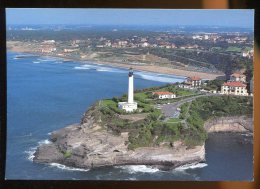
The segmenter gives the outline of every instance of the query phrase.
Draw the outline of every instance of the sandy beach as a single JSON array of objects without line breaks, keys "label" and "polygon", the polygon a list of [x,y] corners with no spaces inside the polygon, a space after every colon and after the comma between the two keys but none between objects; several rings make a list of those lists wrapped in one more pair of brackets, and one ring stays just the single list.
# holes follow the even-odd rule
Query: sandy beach
[{"label": "sandy beach", "polygon": [[90,61],[94,64],[102,64],[111,66],[119,68],[128,68],[132,67],[135,70],[151,72],[163,74],[172,74],[178,76],[182,76],[186,77],[197,76],[201,77],[203,79],[207,79],[212,80],[217,78],[218,77],[224,76],[224,74],[219,74],[202,72],[192,71],[179,69],[175,69],[168,67],[161,66],[155,65],[137,65],[121,63],[109,62],[102,61],[90,59],[73,58],[62,56],[45,54],[41,53],[34,52],[30,49],[24,48],[20,46],[12,46],[8,48],[8,51],[23,53],[27,53],[36,54],[42,56],[50,56],[55,57],[62,58],[66,60],[78,61],[84,63],[84,61]]},{"label": "sandy beach", "polygon": [[107,62],[100,61],[96,61],[96,63],[98,63],[116,67],[127,68],[132,68],[135,70],[153,72],[163,74],[172,74],[178,76],[182,76],[186,77],[197,76],[201,77],[203,79],[207,79],[212,80],[217,78],[218,77],[224,76],[224,73],[223,75],[210,73],[200,72],[184,70],[179,69],[175,69],[167,67],[162,66],[150,65],[133,65],[129,64],[129,65],[117,63]]}]

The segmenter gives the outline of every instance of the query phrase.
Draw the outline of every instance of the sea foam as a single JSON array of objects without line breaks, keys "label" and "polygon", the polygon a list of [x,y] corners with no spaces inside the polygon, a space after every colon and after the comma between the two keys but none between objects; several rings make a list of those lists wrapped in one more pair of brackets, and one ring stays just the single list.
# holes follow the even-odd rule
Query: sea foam
[{"label": "sea foam", "polygon": [[135,74],[139,76],[141,78],[147,80],[162,82],[167,83],[171,83],[180,82],[184,81],[185,77],[181,77],[175,76],[177,77],[172,77],[168,75],[158,74],[146,72],[136,72]]},{"label": "sea foam", "polygon": [[43,144],[49,144],[52,142],[47,139],[45,140],[43,140],[39,141],[37,146],[33,147],[32,147],[28,150],[24,152],[27,154],[27,159],[31,161],[33,161],[33,159],[35,156],[34,155],[38,147]]},{"label": "sea foam", "polygon": [[75,67],[74,68],[74,69],[83,70],[87,70],[91,69],[87,67],[77,66]]},{"label": "sea foam", "polygon": [[63,170],[72,171],[78,171],[85,172],[89,171],[89,169],[85,169],[77,168],[70,167],[57,163],[50,163],[49,165],[52,167],[56,167]]},{"label": "sea foam", "polygon": [[95,69],[97,70],[95,71],[104,72],[109,72],[120,73],[124,73],[125,72],[126,74],[126,71],[121,70],[113,68],[107,67],[99,67]]},{"label": "sea foam", "polygon": [[149,167],[145,165],[127,165],[123,166],[115,166],[115,168],[119,168],[126,171],[131,174],[139,172],[146,173],[154,173],[160,171],[158,168],[155,168]]},{"label": "sea foam", "polygon": [[50,144],[52,142],[47,139],[44,140],[42,140],[38,142],[39,145],[46,144]]},{"label": "sea foam", "polygon": [[208,166],[206,163],[191,163],[193,164],[188,164],[175,168],[175,170],[180,171],[186,170],[189,169],[193,169],[202,168]]},{"label": "sea foam", "polygon": [[24,152],[27,154],[27,158],[29,161],[33,161],[34,156],[35,157],[34,153],[36,152],[37,147],[33,147],[31,148],[27,151]]}]

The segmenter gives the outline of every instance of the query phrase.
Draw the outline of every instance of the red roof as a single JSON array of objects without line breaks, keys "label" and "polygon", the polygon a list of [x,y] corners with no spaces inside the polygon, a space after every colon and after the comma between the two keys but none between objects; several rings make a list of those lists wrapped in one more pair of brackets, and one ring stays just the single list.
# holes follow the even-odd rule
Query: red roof
[{"label": "red roof", "polygon": [[241,77],[245,77],[245,75],[240,73],[234,73],[230,76],[238,77],[236,78]]},{"label": "red roof", "polygon": [[159,92],[154,92],[154,94],[161,95],[171,95],[176,94],[171,92],[165,91],[157,91]]},{"label": "red roof", "polygon": [[235,87],[246,87],[246,85],[238,81],[234,81],[230,82],[226,82],[223,84],[224,86]]},{"label": "red roof", "polygon": [[193,76],[189,78],[193,81],[197,81],[202,79],[201,78],[197,76]]}]

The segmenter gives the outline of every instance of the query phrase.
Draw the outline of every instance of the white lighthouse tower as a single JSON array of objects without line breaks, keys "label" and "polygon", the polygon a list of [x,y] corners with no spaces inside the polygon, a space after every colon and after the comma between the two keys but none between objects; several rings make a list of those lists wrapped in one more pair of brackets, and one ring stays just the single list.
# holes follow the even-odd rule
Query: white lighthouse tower
[{"label": "white lighthouse tower", "polygon": [[131,67],[128,74],[128,101],[126,102],[120,102],[118,103],[118,107],[119,109],[123,109],[127,112],[132,112],[137,109],[137,102],[134,102],[134,77],[133,70]]}]

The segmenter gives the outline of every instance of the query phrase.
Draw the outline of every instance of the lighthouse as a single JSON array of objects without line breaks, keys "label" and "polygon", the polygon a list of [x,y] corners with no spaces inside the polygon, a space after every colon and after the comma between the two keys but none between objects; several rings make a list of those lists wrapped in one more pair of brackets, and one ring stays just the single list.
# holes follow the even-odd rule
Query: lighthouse
[{"label": "lighthouse", "polygon": [[137,109],[137,102],[134,102],[134,78],[133,69],[131,68],[129,69],[128,78],[128,101],[126,102],[119,102],[118,104],[118,108],[121,109],[125,110],[127,112],[132,112]]},{"label": "lighthouse", "polygon": [[133,90],[134,86],[132,85],[134,85],[133,80],[133,70],[130,68],[128,76],[128,103],[133,103],[134,102],[133,97]]}]

